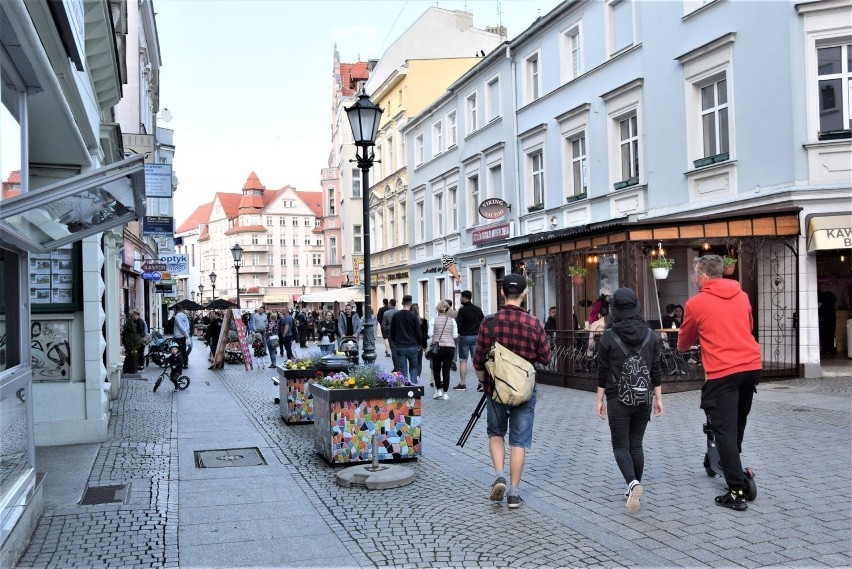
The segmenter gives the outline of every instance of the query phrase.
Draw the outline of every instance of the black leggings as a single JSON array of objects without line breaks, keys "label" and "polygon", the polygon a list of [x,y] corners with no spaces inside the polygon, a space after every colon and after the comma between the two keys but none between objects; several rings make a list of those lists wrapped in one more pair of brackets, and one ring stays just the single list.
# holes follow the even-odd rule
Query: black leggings
[{"label": "black leggings", "polygon": [[607,413],[611,434],[613,452],[618,466],[627,484],[634,480],[641,481],[644,468],[644,453],[642,445],[645,431],[650,418],[651,410],[651,405],[631,406],[625,405],[615,398],[607,399]]},{"label": "black leggings", "polygon": [[451,367],[455,354],[455,347],[439,347],[438,353],[432,359],[432,370],[433,380],[437,389],[448,391],[450,386],[450,373]]}]

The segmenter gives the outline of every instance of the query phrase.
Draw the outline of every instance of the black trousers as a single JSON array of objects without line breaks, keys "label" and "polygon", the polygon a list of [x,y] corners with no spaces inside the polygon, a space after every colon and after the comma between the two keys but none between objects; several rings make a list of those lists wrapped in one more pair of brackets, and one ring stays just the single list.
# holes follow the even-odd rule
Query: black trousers
[{"label": "black trousers", "polygon": [[641,482],[644,469],[644,461],[643,440],[646,428],[650,419],[651,409],[650,405],[629,406],[622,403],[616,398],[607,399],[607,416],[610,429],[613,452],[618,466],[626,483],[636,480]]},{"label": "black trousers", "polygon": [[454,347],[448,347],[440,346],[437,355],[432,357],[432,374],[436,389],[440,389],[446,392],[450,387],[450,377],[451,365],[454,359],[456,351]]},{"label": "black trousers", "polygon": [[747,420],[752,404],[754,394],[762,376],[761,370],[736,373],[719,379],[707,380],[701,390],[701,407],[710,419],[712,431],[715,438],[726,482],[731,489],[743,489],[745,485],[745,478],[740,458]]},{"label": "black trousers", "polygon": [[188,358],[186,348],[186,337],[173,337],[172,339],[178,344],[183,360],[185,369],[188,365]]}]

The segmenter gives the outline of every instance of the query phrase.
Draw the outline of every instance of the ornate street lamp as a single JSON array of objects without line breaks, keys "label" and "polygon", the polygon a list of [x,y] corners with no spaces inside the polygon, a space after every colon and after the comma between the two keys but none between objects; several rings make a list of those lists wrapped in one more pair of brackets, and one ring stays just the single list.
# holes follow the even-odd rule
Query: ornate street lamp
[{"label": "ornate street lamp", "polygon": [[209,275],[210,283],[211,281],[212,293],[212,299],[214,300],[216,299],[215,294],[215,288],[216,280],[217,276],[215,272],[211,272]]},{"label": "ornate street lamp", "polygon": [[203,293],[204,287],[203,283],[200,283],[198,287],[199,297],[199,301],[202,305],[203,303]]},{"label": "ornate street lamp", "polygon": [[239,270],[240,270],[243,250],[237,242],[230,250],[234,261],[234,267],[236,271],[237,306],[241,308],[240,297]]},{"label": "ornate street lamp", "polygon": [[356,162],[362,173],[363,186],[364,190],[362,197],[362,216],[364,257],[363,264],[364,275],[363,284],[365,294],[364,303],[363,348],[362,357],[366,363],[374,363],[376,359],[374,322],[371,306],[370,226],[368,190],[369,186],[369,170],[372,166],[375,158],[373,150],[378,131],[382,113],[382,109],[373,103],[362,88],[355,104],[345,109],[349,120],[356,148]]},{"label": "ornate street lamp", "polygon": [[196,295],[196,291],[192,290],[194,291],[191,291],[191,296],[194,303],[195,301]]}]

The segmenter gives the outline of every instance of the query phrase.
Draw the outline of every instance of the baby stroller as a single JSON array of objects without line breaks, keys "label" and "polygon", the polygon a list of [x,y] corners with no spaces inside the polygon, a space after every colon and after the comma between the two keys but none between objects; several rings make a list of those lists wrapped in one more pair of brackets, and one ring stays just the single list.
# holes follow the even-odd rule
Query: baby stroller
[{"label": "baby stroller", "polygon": [[[703,465],[706,473],[708,477],[713,477],[717,475],[723,478],[723,469],[719,453],[711,427],[710,418],[707,414],[706,422],[703,426],[703,431],[707,437],[707,452],[705,453]],[[755,500],[757,496],[757,488],[754,480],[755,474],[751,468],[748,467],[743,470],[746,485],[745,492],[745,496],[746,500],[751,501]]]},{"label": "baby stroller", "polygon": [[160,332],[155,330],[151,333],[152,339],[148,347],[148,352],[145,357],[145,367],[152,361],[158,366],[162,366],[165,359],[168,355],[169,351],[168,343]]},{"label": "baby stroller", "polygon": [[357,338],[353,336],[342,336],[340,344],[340,349],[345,355],[351,364],[358,365],[359,361],[359,350],[357,340]]}]

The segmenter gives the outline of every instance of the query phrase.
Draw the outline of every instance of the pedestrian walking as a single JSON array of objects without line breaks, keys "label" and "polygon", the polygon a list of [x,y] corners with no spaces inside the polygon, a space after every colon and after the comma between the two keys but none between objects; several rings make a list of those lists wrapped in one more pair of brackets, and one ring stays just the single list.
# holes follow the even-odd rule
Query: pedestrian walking
[{"label": "pedestrian walking", "polygon": [[293,360],[292,342],[294,338],[294,320],[290,313],[288,307],[282,308],[282,315],[278,320],[279,350],[280,355],[284,356],[286,351],[286,356],[287,360]]},{"label": "pedestrian walking", "polygon": [[[428,333],[429,323],[427,319],[421,317],[420,313],[419,304],[412,302],[410,310],[420,319],[421,337],[421,342],[417,357],[417,373],[418,377],[423,377],[423,362],[425,349],[429,346],[427,342],[429,336]],[[434,387],[434,380],[430,380],[430,387]]]},{"label": "pedestrian walking", "polygon": [[343,311],[339,315],[337,325],[339,338],[338,341],[342,341],[343,337],[351,337],[357,340],[360,336],[362,332],[362,322],[361,318],[353,309],[352,304],[346,304]]},{"label": "pedestrian walking", "polygon": [[469,289],[461,292],[461,306],[456,315],[456,320],[458,331],[458,356],[460,381],[452,390],[462,391],[466,390],[466,380],[468,369],[468,359],[473,357],[480,326],[484,319],[484,315],[481,309],[472,303],[472,293]]},{"label": "pedestrian walking", "polygon": [[438,352],[432,356],[432,375],[436,390],[432,398],[445,400],[449,399],[448,393],[450,386],[450,373],[456,350],[455,346],[458,333],[456,321],[449,315],[450,307],[448,303],[442,300],[436,305],[436,317],[430,322],[428,334],[432,344],[438,344]]},{"label": "pedestrian walking", "polygon": [[253,333],[258,332],[265,334],[266,329],[268,322],[268,318],[265,309],[265,307],[261,306],[251,315],[249,331]]},{"label": "pedestrian walking", "polygon": [[386,358],[389,354],[392,359],[392,371],[396,371],[400,370],[391,336],[390,327],[390,322],[394,315],[398,312],[396,299],[391,299],[389,302],[389,307],[383,314],[381,322],[383,334],[387,340],[388,347],[390,351],[386,353]]},{"label": "pedestrian walking", "polygon": [[[633,371],[646,373],[654,391],[653,408],[657,418],[664,414],[661,389],[661,341],[658,335],[652,332],[640,315],[641,306],[634,291],[629,288],[620,288],[615,291],[610,306],[612,316],[611,327],[604,332],[600,340],[597,355],[598,377],[597,402],[597,414],[602,419],[608,419],[612,447],[616,462],[627,485],[625,496],[627,510],[632,513],[640,509],[640,498],[643,494],[642,477],[644,469],[643,439],[651,414],[651,398],[646,386],[642,386],[647,399],[638,400],[623,396],[623,381],[629,371],[624,367],[633,365]],[[630,359],[632,354],[636,354],[637,359]]]},{"label": "pedestrian walking", "polygon": [[255,332],[253,336],[253,341],[252,343],[253,355],[259,368],[264,370],[266,362],[266,343],[262,332]]},{"label": "pedestrian walking", "polygon": [[134,308],[131,312],[131,318],[134,322],[141,342],[141,346],[138,359],[138,370],[143,370],[145,361],[144,352],[151,340],[150,331],[147,323],[143,317],[139,308]]},{"label": "pedestrian walking", "polygon": [[508,491],[507,504],[510,509],[519,508],[523,502],[519,491],[525,460],[525,450],[531,447],[537,393],[536,389],[529,400],[515,407],[495,402],[491,396],[494,389],[493,380],[486,371],[485,360],[494,342],[498,342],[519,356],[532,363],[549,364],[552,354],[545,332],[540,321],[521,307],[525,299],[526,280],[523,275],[511,274],[504,277],[501,290],[505,303],[497,314],[483,321],[478,335],[473,362],[473,366],[488,398],[486,406],[487,414],[487,432],[489,439],[489,448],[496,478],[491,488],[490,499],[494,501],[502,501],[506,491],[506,481],[504,472],[505,452],[505,434],[509,432],[510,459],[510,485]]},{"label": "pedestrian walking", "polygon": [[409,379],[412,384],[418,384],[417,355],[422,342],[420,318],[410,310],[412,295],[404,295],[402,302],[403,308],[394,314],[390,322],[390,337],[395,350],[400,372]]},{"label": "pedestrian walking", "polygon": [[173,339],[177,344],[181,354],[183,368],[189,367],[188,366],[187,341],[191,341],[190,336],[190,323],[182,305],[177,304],[173,307],[175,312],[174,319],[174,324]]},{"label": "pedestrian walking", "polygon": [[760,346],[753,336],[754,323],[749,299],[736,280],[723,278],[723,261],[719,255],[705,255],[695,259],[693,275],[700,291],[687,301],[677,343],[678,351],[684,352],[690,349],[696,340],[700,341],[701,356],[706,379],[701,391],[701,407],[709,417],[729,491],[715,498],[716,504],[736,510],[746,510],[748,506],[744,493],[746,484],[740,456],[747,420],[753,397],[762,375],[762,359]]},{"label": "pedestrian walking", "polygon": [[278,317],[276,313],[272,313],[268,315],[268,322],[265,331],[265,342],[269,354],[271,367],[277,367],[277,351],[279,342],[278,329]]},{"label": "pedestrian walking", "polygon": [[380,329],[384,344],[386,357],[390,357],[390,347],[388,341],[387,335],[383,323],[383,316],[385,312],[389,309],[389,300],[390,299],[386,298],[382,300],[383,304],[378,310],[376,314],[376,320]]},{"label": "pedestrian walking", "polygon": [[334,321],[332,311],[325,311],[321,319],[317,323],[317,333],[319,337],[319,345],[320,349],[323,354],[328,354],[333,353],[336,339],[336,324]]},{"label": "pedestrian walking", "polygon": [[[451,318],[455,320],[457,316],[457,311],[454,307],[454,303],[452,299],[445,299],[444,302],[448,303],[449,309],[447,315]],[[451,363],[451,367],[452,371],[456,371],[458,368],[458,338],[456,338],[455,345],[455,353],[453,359]]]}]

